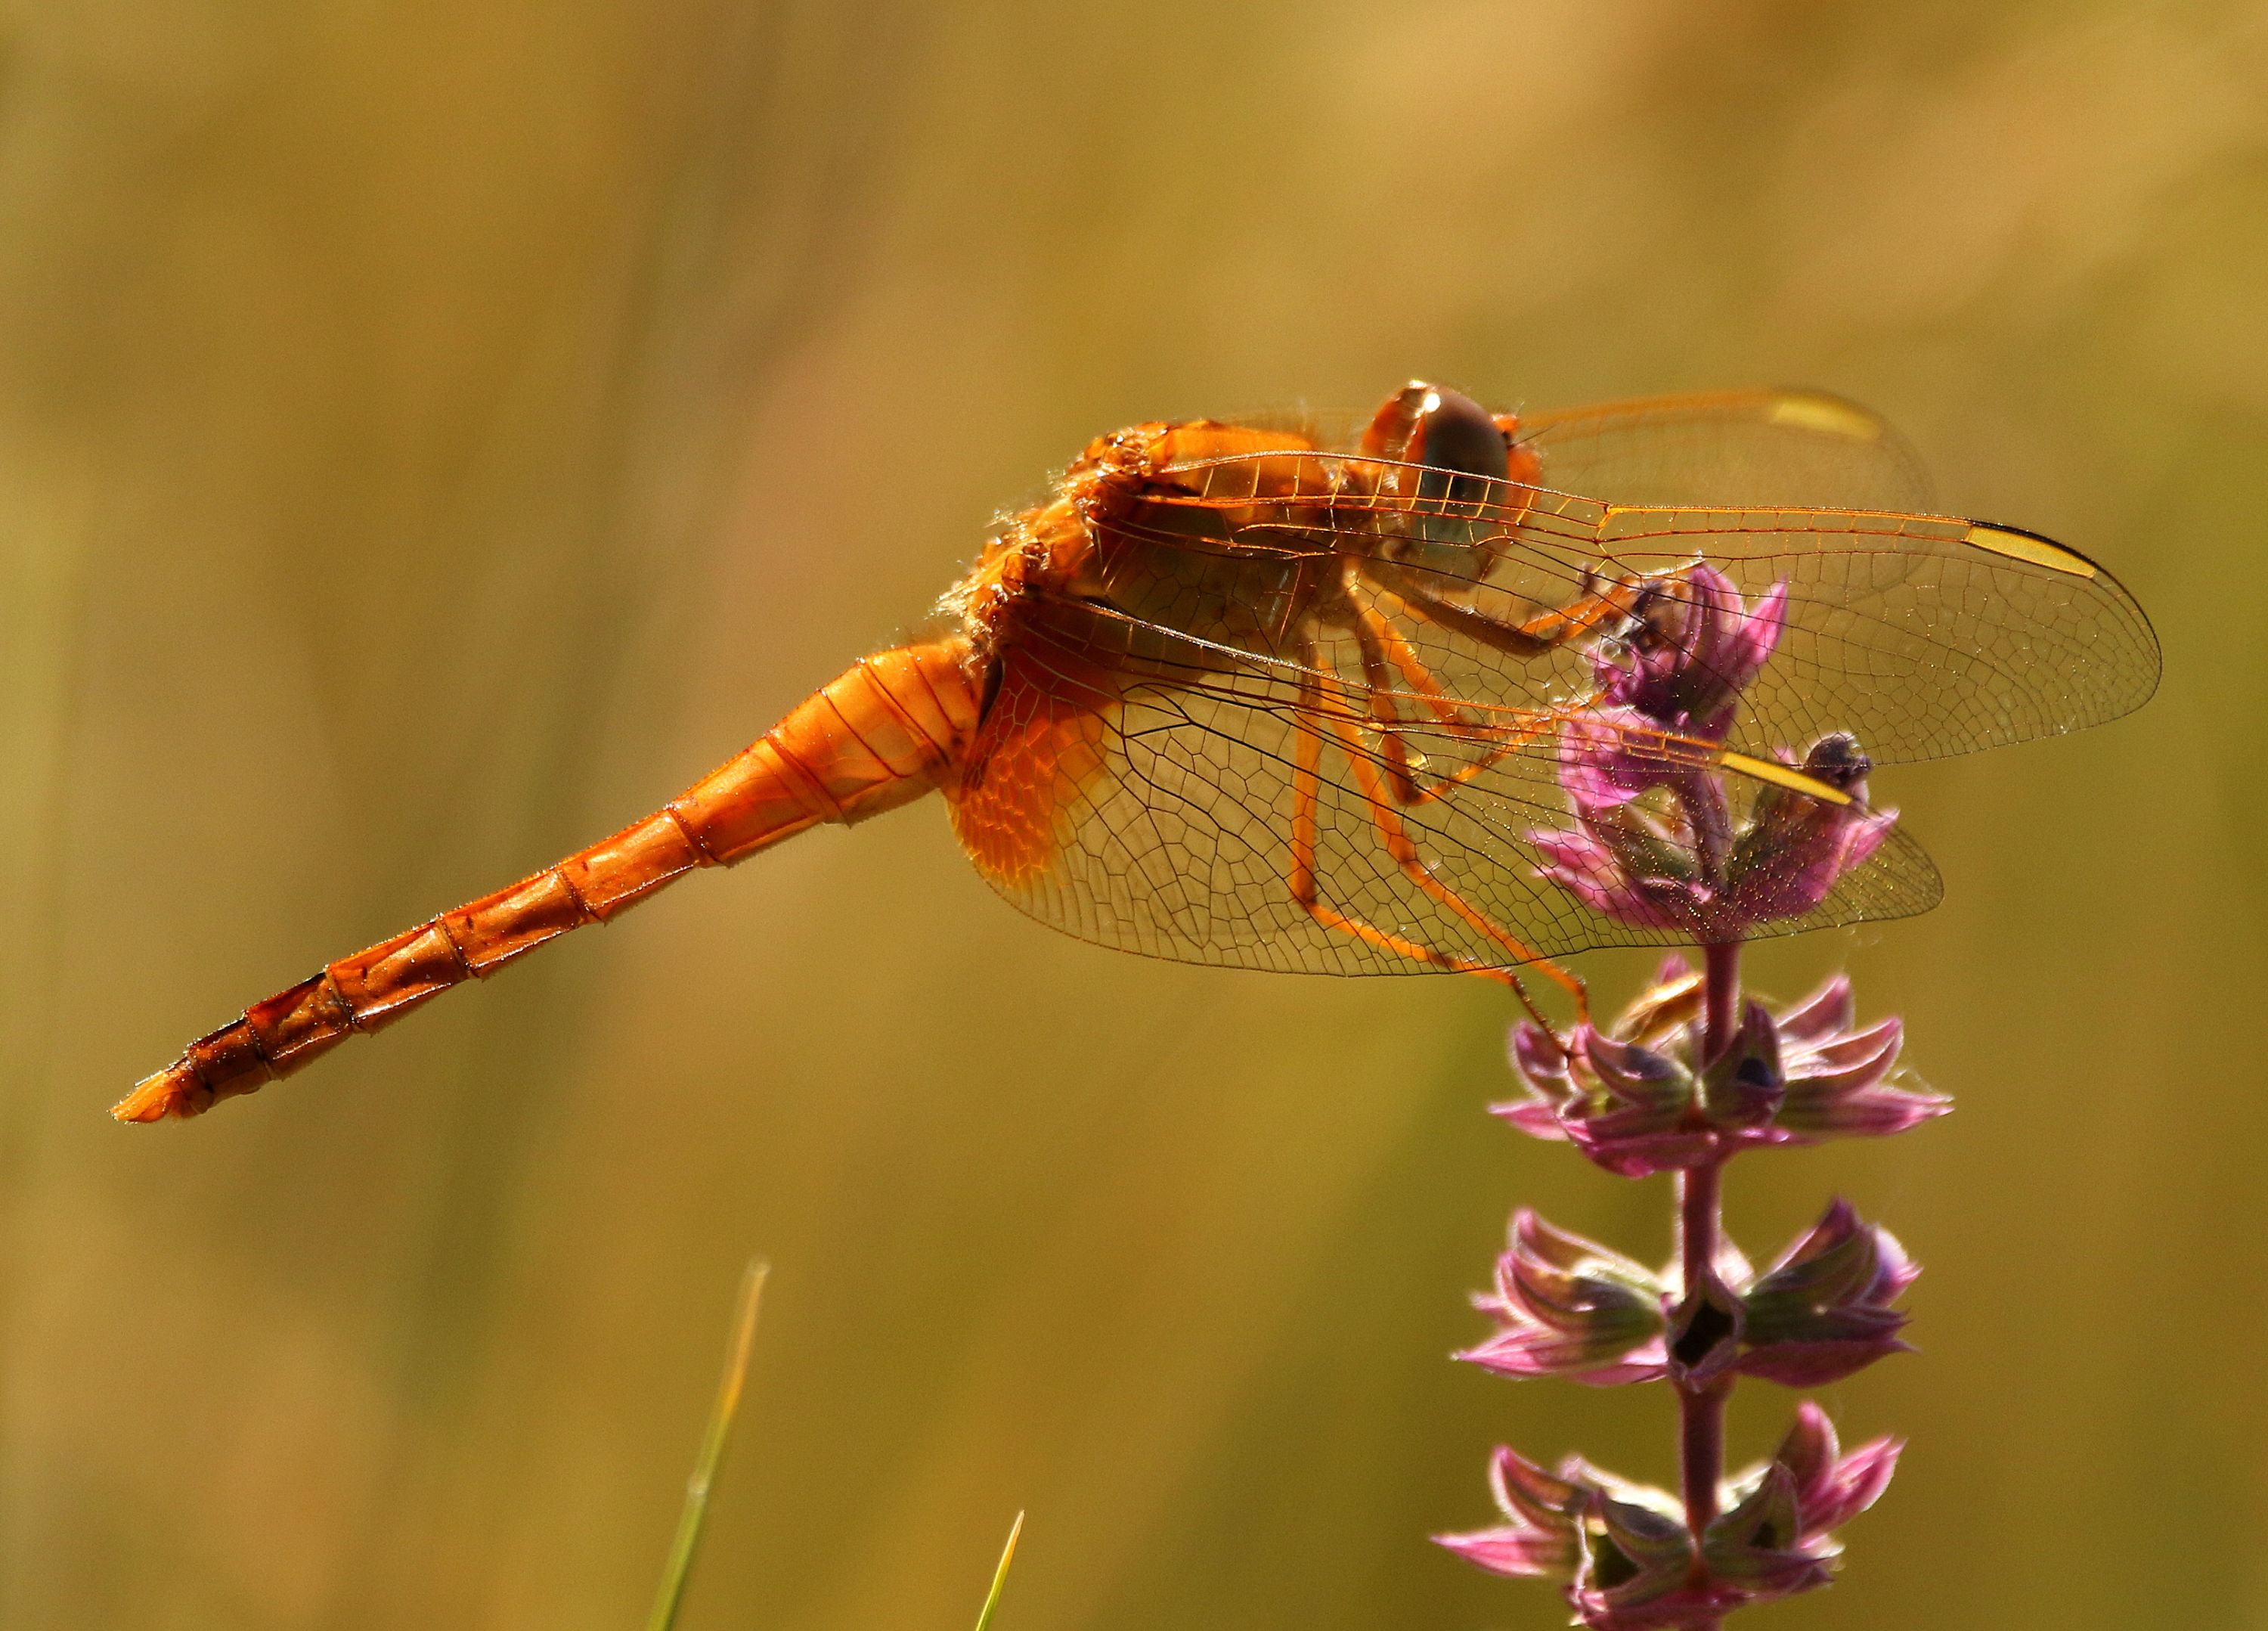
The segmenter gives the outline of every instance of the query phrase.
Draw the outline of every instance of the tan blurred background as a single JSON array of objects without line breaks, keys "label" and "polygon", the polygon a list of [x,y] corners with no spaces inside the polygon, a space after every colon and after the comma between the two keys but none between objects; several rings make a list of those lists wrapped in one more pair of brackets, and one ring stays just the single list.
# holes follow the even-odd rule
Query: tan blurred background
[{"label": "tan blurred background", "polygon": [[[1005,504],[1116,424],[1299,400],[1360,409],[1414,373],[1534,407],[1717,383],[1812,382],[1880,406],[1924,449],[1949,507],[2049,530],[2113,564],[2157,617],[2168,679],[2146,714],[2083,738],[1885,777],[1950,882],[1934,917],[1764,952],[1761,977],[1786,994],[1845,962],[1962,1113],[1904,1140],[1744,1162],[1733,1176],[1735,1230],[1770,1251],[1838,1187],[1900,1231],[1930,1268],[1911,1298],[1925,1352],[1830,1391],[1848,1431],[1909,1433],[1911,1457],[1833,1591],[1758,1618],[1783,1627],[2268,1626],[2262,983],[2261,706],[2268,698],[2268,5],[2034,4],[1044,4],[91,1],[7,7],[0,77],[0,1615],[7,1627],[618,1627],[639,1623],[667,1540],[744,1255],[777,1265],[747,1408],[685,1625],[964,1628],[1010,1514],[1033,1512],[1002,1629],[1554,1625],[1555,1598],[1464,1569],[1424,1536],[1483,1521],[1491,1443],[1668,1471],[1663,1400],[1498,1382],[1447,1362],[1513,1204],[1653,1253],[1667,1200],[1501,1128],[1503,1001],[1449,980],[1307,981],[1147,964],[1052,935],[995,901],[925,808],[711,877],[202,1123],[126,1130],[103,1108],[183,1042],[314,965],[522,873],[649,808],[924,609]],[[1750,1386],[1734,1449],[1761,1451],[1790,1400]],[[1644,963],[1602,957],[1586,970],[1618,997]]]}]

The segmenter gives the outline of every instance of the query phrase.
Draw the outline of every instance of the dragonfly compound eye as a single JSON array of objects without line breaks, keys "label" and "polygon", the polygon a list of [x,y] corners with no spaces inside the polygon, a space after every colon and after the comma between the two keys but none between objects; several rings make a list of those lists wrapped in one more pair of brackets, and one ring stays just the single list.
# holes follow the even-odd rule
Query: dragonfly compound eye
[{"label": "dragonfly compound eye", "polygon": [[[1400,390],[1378,410],[1362,439],[1366,454],[1450,474],[1503,480],[1509,473],[1509,452],[1505,431],[1477,402],[1454,389],[1415,380]],[[1451,484],[1429,474],[1425,486],[1428,496],[1440,497]]]},{"label": "dragonfly compound eye", "polygon": [[1404,565],[1478,575],[1489,565],[1493,528],[1488,520],[1492,498],[1510,472],[1509,448],[1505,431],[1476,402],[1454,390],[1418,380],[1405,387],[1381,408],[1363,438],[1364,452],[1395,462],[1381,473],[1379,492],[1408,504],[1398,537],[1385,549],[1388,557]]},{"label": "dragonfly compound eye", "polygon": [[[1446,478],[1462,475],[1500,481],[1508,476],[1509,461],[1506,434],[1479,403],[1451,389],[1428,387],[1417,404],[1416,420],[1406,456],[1411,461],[1430,467],[1421,491],[1425,496],[1450,496],[1454,483]],[[1436,479],[1434,471],[1446,473],[1445,478]]]}]

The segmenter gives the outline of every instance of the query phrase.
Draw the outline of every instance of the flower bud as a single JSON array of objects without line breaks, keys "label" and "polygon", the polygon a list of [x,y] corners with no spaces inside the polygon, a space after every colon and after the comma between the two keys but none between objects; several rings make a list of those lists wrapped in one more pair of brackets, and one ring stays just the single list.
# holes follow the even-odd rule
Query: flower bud
[{"label": "flower bud", "polygon": [[1741,1371],[1795,1387],[1814,1387],[1841,1379],[1890,1353],[1909,1350],[1898,1335],[1908,1317],[1889,1306],[1920,1273],[1889,1230],[1862,1224],[1848,1204],[1838,1198],[1815,1226],[1748,1288],[1743,1300],[1749,1350],[1740,1362]]},{"label": "flower bud", "polygon": [[1837,1549],[1825,1539],[1805,1545],[1795,1480],[1786,1466],[1771,1464],[1744,1497],[1710,1524],[1704,1536],[1703,1556],[1712,1576],[1741,1586],[1746,1602],[1791,1595],[1824,1584],[1830,1577],[1828,1563]]},{"label": "flower bud", "polygon": [[1436,1543],[1500,1576],[1558,1580],[1580,1623],[1594,1631],[1657,1631],[1703,1622],[1747,1605],[1789,1596],[1828,1583],[1841,1548],[1834,1532],[1880,1497],[1894,1472],[1901,1445],[1885,1437],[1844,1456],[1825,1413],[1806,1401],[1772,1459],[1735,1476],[1719,1489],[1721,1510],[1695,1546],[1679,1502],[1666,1491],[1626,1481],[1571,1456],[1553,1473],[1501,1447],[1491,1462],[1489,1483],[1504,1522],[1491,1529],[1435,1536]]},{"label": "flower bud", "polygon": [[1511,1376],[1558,1376],[1595,1386],[1655,1379],[1664,1373],[1662,1290],[1655,1277],[1638,1264],[1587,1239],[1556,1229],[1525,1207],[1513,1216],[1509,1249],[1498,1260],[1494,1294],[1476,1302],[1500,1323],[1495,1335],[1456,1356]]},{"label": "flower bud", "polygon": [[1619,1484],[1608,1485],[1593,1489],[1587,1520],[1577,1531],[1581,1546],[1580,1562],[1567,1593],[1585,1626],[1619,1630],[1683,1624],[1698,1605],[1689,1592],[1693,1582],[1693,1543],[1680,1510],[1665,1492]]},{"label": "flower bud", "polygon": [[1846,1456],[1841,1455],[1830,1421],[1817,1406],[1807,1401],[1799,1406],[1796,1421],[1771,1462],[1751,1468],[1728,1483],[1726,1509],[1702,1538],[1701,1559],[1709,1578],[1739,1589],[1743,1602],[1759,1602],[1811,1590],[1828,1583],[1841,1547],[1833,1532],[1876,1501],[1889,1482],[1902,1445],[1889,1438],[1874,1441]]},{"label": "flower bud", "polygon": [[1702,1075],[1703,1101],[1712,1123],[1730,1129],[1755,1129],[1769,1124],[1786,1096],[1777,1029],[1765,1006],[1751,1000],[1743,1006],[1742,1024],[1724,1053],[1708,1064]]},{"label": "flower bud", "polygon": [[1679,1302],[1668,1335],[1668,1374],[1683,1386],[1705,1384],[1736,1364],[1747,1322],[1746,1312],[1739,1294],[1715,1272],[1704,1275],[1696,1289]]},{"label": "flower bud", "polygon": [[1606,700],[1700,734],[1721,734],[1732,705],[1760,671],[1776,647],[1785,619],[1786,585],[1779,583],[1751,609],[1724,573],[1703,562],[1677,577],[1653,582],[1621,639],[1593,651],[1594,673]]}]

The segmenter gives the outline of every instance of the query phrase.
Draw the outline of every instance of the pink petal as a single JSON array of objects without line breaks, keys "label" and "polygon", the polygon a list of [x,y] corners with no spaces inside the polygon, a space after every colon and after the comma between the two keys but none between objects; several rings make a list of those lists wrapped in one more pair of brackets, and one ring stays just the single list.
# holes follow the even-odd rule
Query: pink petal
[{"label": "pink petal", "polygon": [[[1788,1071],[1791,1078],[1814,1083],[1819,1090],[1838,1093],[1870,1087],[1886,1074],[1896,1060],[1903,1041],[1902,1022],[1893,1016],[1867,1030],[1818,1044],[1800,1052]],[[1785,1037],[1787,1028],[1784,1020],[1781,1031]]]},{"label": "pink petal", "polygon": [[1624,1354],[1602,1359],[1589,1351],[1592,1345],[1585,1338],[1564,1336],[1544,1326],[1528,1326],[1503,1332],[1475,1347],[1454,1354],[1454,1357],[1500,1375],[1515,1378],[1555,1377],[1592,1386],[1611,1386],[1657,1381],[1667,1373],[1667,1360],[1660,1337],[1651,1338]]},{"label": "pink petal", "polygon": [[1570,1136],[1555,1106],[1538,1099],[1491,1105],[1489,1112],[1506,1121],[1530,1136],[1548,1141],[1564,1141]]},{"label": "pink petal", "polygon": [[1787,584],[1783,579],[1744,616],[1737,631],[1730,638],[1718,670],[1724,683],[1732,690],[1743,690],[1756,678],[1775,650],[1783,629],[1787,599]]},{"label": "pink petal", "polygon": [[1484,1569],[1508,1577],[1550,1577],[1565,1572],[1572,1565],[1572,1542],[1559,1536],[1543,1531],[1501,1527],[1484,1531],[1432,1536],[1434,1542]]},{"label": "pink petal", "polygon": [[1826,1533],[1837,1529],[1873,1505],[1889,1487],[1904,1446],[1902,1440],[1886,1437],[1869,1442],[1840,1458],[1828,1476],[1798,1490],[1806,1535]]},{"label": "pink petal", "polygon": [[1784,1041],[1804,1043],[1820,1041],[1848,1028],[1855,1018],[1855,1004],[1848,975],[1838,974],[1800,1002],[1780,1015],[1778,1024]]},{"label": "pink petal", "polygon": [[1923,1122],[1950,1112],[1954,1102],[1941,1096],[1884,1086],[1838,1096],[1792,1094],[1780,1116],[1781,1125],[1797,1132],[1844,1136],[1885,1136],[1900,1133]]}]

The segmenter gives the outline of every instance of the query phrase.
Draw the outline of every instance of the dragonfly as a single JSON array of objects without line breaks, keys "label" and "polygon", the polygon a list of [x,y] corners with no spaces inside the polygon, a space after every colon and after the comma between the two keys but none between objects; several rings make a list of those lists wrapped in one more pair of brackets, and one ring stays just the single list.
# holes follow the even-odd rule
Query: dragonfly
[{"label": "dragonfly", "polygon": [[[1822,391],[1760,389],[1655,398],[1533,415],[1491,411],[1447,387],[1413,381],[1364,421],[1298,416],[1142,423],[1093,440],[1034,505],[1002,517],[974,563],[909,638],[856,660],[740,753],[652,814],[574,855],[320,970],[195,1043],[114,1110],[127,1121],[188,1116],[276,1080],[583,925],[607,922],[683,875],[733,864],[817,825],[856,823],[939,793],[968,860],[1012,904],[1079,939],[1168,959],[1289,972],[1471,972],[1513,985],[1535,969],[1582,993],[1557,961],[1585,949],[1674,937],[1587,911],[1539,874],[1531,838],[1568,820],[1557,738],[1571,720],[1599,721],[1597,650],[1644,638],[1703,561],[1748,594],[1785,594],[1778,649],[1747,689],[1731,735],[1648,746],[1802,798],[1851,798],[1798,770],[1807,742],[1848,732],[1878,766],[1999,747],[2096,725],[2139,707],[2156,685],[2160,651],[2146,616],[2113,574],[2074,550],[2023,528],[1938,513],[1909,444],[1874,412]],[[1940,886],[1926,853],[1900,830],[1786,932],[1904,915],[1933,904]]]}]

